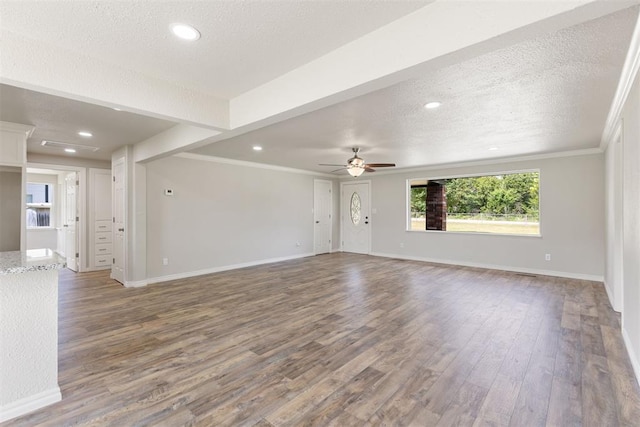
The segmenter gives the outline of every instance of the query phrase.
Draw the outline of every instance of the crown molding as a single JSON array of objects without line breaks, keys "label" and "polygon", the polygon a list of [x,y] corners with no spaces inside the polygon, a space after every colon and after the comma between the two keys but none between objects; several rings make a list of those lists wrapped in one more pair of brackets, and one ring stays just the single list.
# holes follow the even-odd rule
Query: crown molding
[{"label": "crown molding", "polygon": [[602,151],[606,150],[609,143],[614,139],[621,116],[624,105],[631,91],[631,89],[640,69],[640,14],[634,29],[630,45],[623,67],[618,85],[605,125],[601,139],[600,147]]},{"label": "crown molding", "polygon": [[30,137],[35,129],[35,126],[9,122],[0,121],[0,131],[7,131],[17,133],[23,133],[27,139]]},{"label": "crown molding", "polygon": [[192,153],[180,153],[173,156],[187,159],[205,161],[223,164],[270,170],[283,172],[299,174],[336,179],[336,176],[324,173],[287,167],[240,160],[231,159]]},{"label": "crown molding", "polygon": [[[407,168],[398,168],[394,170],[376,171],[376,176],[437,170],[463,168],[477,166],[481,166],[519,162],[548,159],[602,154],[603,150],[598,147],[594,148],[540,154],[512,157],[506,157],[483,160],[440,164],[432,165],[419,166]],[[348,177],[341,177],[342,180]]]}]

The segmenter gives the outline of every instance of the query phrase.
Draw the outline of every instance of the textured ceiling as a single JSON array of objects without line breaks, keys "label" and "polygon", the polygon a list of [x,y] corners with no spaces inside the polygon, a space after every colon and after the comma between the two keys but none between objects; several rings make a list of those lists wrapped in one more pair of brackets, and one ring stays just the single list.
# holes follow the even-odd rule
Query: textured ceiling
[{"label": "textured ceiling", "polygon": [[[611,15],[505,48],[391,87],[242,135],[214,143],[195,151],[202,154],[329,172],[328,167],[318,167],[317,163],[343,163],[350,155],[350,147],[362,146],[362,155],[368,162],[396,162],[399,167],[408,167],[590,148],[598,147],[637,16],[637,9],[628,9]],[[427,110],[422,107],[429,100],[442,101],[440,109]],[[250,149],[255,143],[264,146],[262,153]]]},{"label": "textured ceiling", "polygon": [[[110,160],[112,151],[121,146],[142,141],[175,125],[173,122],[157,119],[73,100],[0,84],[0,120],[36,126],[27,143],[27,152],[55,155],[68,155],[58,148],[41,147],[41,141],[45,139],[74,144],[94,146],[101,149],[95,152],[78,152],[71,156],[102,160]],[[89,131],[95,135],[91,138],[83,138],[76,133],[81,130]]]},{"label": "textured ceiling", "polygon": [[[415,10],[426,5],[429,1],[402,1],[380,0],[354,1],[196,1],[187,0],[159,1],[140,0],[136,1],[48,1],[2,0],[0,6],[3,29],[75,52],[96,58],[220,97],[231,98],[281,75]],[[182,42],[170,34],[169,25],[175,22],[188,22],[200,30],[202,37],[197,43]]]}]

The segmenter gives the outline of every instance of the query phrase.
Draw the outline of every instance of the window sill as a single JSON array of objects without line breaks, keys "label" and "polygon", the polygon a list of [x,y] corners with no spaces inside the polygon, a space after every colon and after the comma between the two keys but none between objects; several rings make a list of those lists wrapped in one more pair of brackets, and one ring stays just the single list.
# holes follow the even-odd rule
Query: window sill
[{"label": "window sill", "polygon": [[431,233],[444,234],[471,235],[494,236],[521,237],[542,238],[542,234],[526,234],[504,233],[481,232],[461,231],[452,231],[430,230],[410,230],[406,229],[405,232],[418,233]]}]

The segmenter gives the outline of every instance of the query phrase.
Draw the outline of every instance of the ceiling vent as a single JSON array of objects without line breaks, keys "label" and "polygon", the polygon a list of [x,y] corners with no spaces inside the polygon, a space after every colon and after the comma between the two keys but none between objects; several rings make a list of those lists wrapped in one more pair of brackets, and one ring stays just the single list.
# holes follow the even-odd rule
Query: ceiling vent
[{"label": "ceiling vent", "polygon": [[43,140],[41,145],[45,147],[63,149],[73,149],[79,152],[81,151],[90,152],[95,152],[99,150],[99,147],[95,147],[91,146],[75,144],[68,143],[56,141],[47,140]]}]

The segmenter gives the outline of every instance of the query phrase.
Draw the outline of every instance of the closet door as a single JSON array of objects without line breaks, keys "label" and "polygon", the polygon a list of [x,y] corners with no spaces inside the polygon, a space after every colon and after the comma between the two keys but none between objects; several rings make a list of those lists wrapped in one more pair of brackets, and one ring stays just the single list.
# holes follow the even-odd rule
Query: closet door
[{"label": "closet door", "polygon": [[78,271],[77,235],[76,230],[78,216],[76,199],[77,195],[77,187],[78,185],[76,172],[70,172],[65,175],[64,205],[65,209],[63,226],[65,234],[65,251],[67,267],[74,271]]}]

